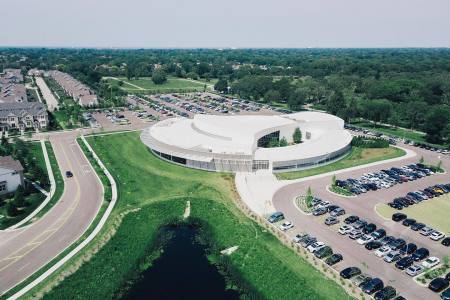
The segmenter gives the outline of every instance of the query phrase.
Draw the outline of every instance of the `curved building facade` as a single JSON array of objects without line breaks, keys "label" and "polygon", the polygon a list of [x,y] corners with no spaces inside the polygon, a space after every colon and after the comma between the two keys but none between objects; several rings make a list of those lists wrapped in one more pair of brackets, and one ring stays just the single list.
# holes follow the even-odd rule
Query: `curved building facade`
[{"label": "curved building facade", "polygon": [[[306,169],[329,163],[339,159],[349,152],[352,137],[344,128],[344,121],[337,117],[325,113],[313,112],[301,112],[286,115],[268,116],[247,115],[231,116],[203,115],[195,115],[193,119],[181,118],[173,118],[161,121],[143,131],[141,135],[142,142],[149,147],[154,154],[166,160],[188,167],[213,171],[238,172],[251,172],[259,170],[267,170],[275,172],[279,172]],[[284,147],[267,148],[269,141],[284,139],[290,144]],[[293,133],[298,127],[302,134],[302,143],[293,144]]]}]

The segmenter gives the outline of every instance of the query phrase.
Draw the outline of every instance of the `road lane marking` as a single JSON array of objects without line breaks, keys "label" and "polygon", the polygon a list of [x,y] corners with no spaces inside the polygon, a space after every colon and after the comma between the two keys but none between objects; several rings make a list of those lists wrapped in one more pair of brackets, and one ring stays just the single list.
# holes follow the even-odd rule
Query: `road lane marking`
[{"label": "road lane marking", "polygon": [[[26,256],[33,250],[40,245],[45,241],[56,233],[67,221],[71,215],[74,211],[80,200],[80,194],[81,190],[79,180],[74,176],[74,180],[76,184],[76,191],[75,200],[73,204],[60,216],[56,222],[51,225],[49,229],[41,233],[25,245],[12,253],[7,257],[1,260],[0,261],[1,266],[2,262],[11,261],[2,267],[0,267],[0,272],[22,259]],[[64,148],[65,147],[61,147],[62,143],[58,142],[61,149],[70,169],[73,169],[72,161],[68,159],[67,154]],[[47,233],[50,233],[41,241],[36,241],[40,238]],[[24,251],[22,255],[15,255],[23,251]]]}]

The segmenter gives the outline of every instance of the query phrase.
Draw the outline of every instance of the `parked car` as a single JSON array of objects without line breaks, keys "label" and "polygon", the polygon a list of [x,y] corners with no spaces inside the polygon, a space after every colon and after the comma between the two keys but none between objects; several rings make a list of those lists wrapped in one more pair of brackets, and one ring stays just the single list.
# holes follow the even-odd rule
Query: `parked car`
[{"label": "parked car", "polygon": [[362,235],[361,231],[357,230],[358,229],[353,229],[348,235],[350,239],[356,240],[357,239]]},{"label": "parked car", "polygon": [[307,234],[298,234],[293,238],[293,242],[298,243],[300,243],[302,239],[308,236]]},{"label": "parked car", "polygon": [[359,217],[354,215],[352,215],[348,217],[344,220],[345,225],[346,224],[351,224],[359,220]]},{"label": "parked car", "polygon": [[281,212],[277,212],[273,213],[270,217],[269,215],[268,221],[271,223],[275,223],[284,219],[284,214]]},{"label": "parked car", "polygon": [[327,246],[324,247],[314,252],[314,254],[317,258],[322,259],[327,257],[333,254],[331,247]]},{"label": "parked car", "polygon": [[363,233],[367,234],[371,234],[373,232],[377,229],[377,226],[375,224],[371,223],[370,223],[366,225],[365,225],[363,229]]},{"label": "parked car", "polygon": [[336,208],[335,210],[331,211],[330,215],[334,217],[340,216],[345,214],[346,213],[344,209],[342,208]]},{"label": "parked car", "polygon": [[359,268],[355,267],[349,267],[347,268],[346,268],[340,272],[340,276],[345,279],[348,279],[354,276],[361,274],[361,270]]},{"label": "parked car", "polygon": [[450,300],[450,288],[446,289],[441,295],[441,299],[446,300]]},{"label": "parked car", "polygon": [[424,259],[429,256],[429,250],[425,248],[421,247],[423,248],[420,248],[413,253],[412,256],[414,260],[415,261],[419,261]]},{"label": "parked car", "polygon": [[312,244],[307,247],[307,250],[312,253],[313,253],[323,248],[324,246],[325,248],[325,244],[322,242],[316,242]]},{"label": "parked car", "polygon": [[388,254],[388,253],[392,251],[391,250],[388,246],[382,246],[382,247],[378,249],[373,253],[378,257],[383,257]]},{"label": "parked car", "polygon": [[417,250],[417,246],[413,243],[409,243],[407,244],[406,244],[399,250],[402,255],[410,255],[416,251]]},{"label": "parked car", "polygon": [[336,224],[340,222],[339,219],[338,219],[335,217],[327,217],[325,220],[325,224],[329,226]]},{"label": "parked car", "polygon": [[413,265],[407,268],[405,273],[408,275],[413,277],[418,275],[422,273],[424,269],[422,266],[418,265]]},{"label": "parked car", "polygon": [[356,276],[354,276],[351,280],[351,281],[355,286],[360,287],[371,280],[373,278],[366,274],[360,274]]},{"label": "parked car", "polygon": [[424,261],[422,262],[422,266],[426,268],[431,268],[439,264],[440,263],[440,259],[436,257],[429,257]]},{"label": "parked car", "polygon": [[363,245],[364,245],[374,240],[374,238],[372,236],[368,235],[362,235],[357,241],[358,244]]},{"label": "parked car", "polygon": [[334,265],[339,262],[343,260],[343,256],[341,254],[335,253],[328,257],[325,262],[326,262],[326,264],[331,266]]},{"label": "parked car", "polygon": [[286,231],[294,227],[294,225],[289,221],[285,221],[287,222],[284,222],[279,226],[280,230],[285,231]]},{"label": "parked car", "polygon": [[393,251],[398,250],[402,248],[406,243],[406,241],[400,238],[399,238],[390,242],[388,245]]},{"label": "parked car", "polygon": [[450,247],[450,236],[445,238],[441,241],[441,244],[448,247],[449,245]]},{"label": "parked car", "polygon": [[396,222],[402,221],[403,220],[407,218],[407,215],[406,215],[402,213],[394,213],[392,216],[392,220]]},{"label": "parked car", "polygon": [[396,296],[396,289],[391,286],[387,286],[375,293],[374,298],[376,300],[389,300]]},{"label": "parked car", "polygon": [[435,230],[427,226],[425,226],[425,227],[421,229],[419,233],[425,236],[428,236]]},{"label": "parked car", "polygon": [[323,207],[319,207],[321,208],[314,209],[312,213],[315,216],[319,216],[325,214],[327,212],[327,208]]},{"label": "parked car", "polygon": [[416,223],[410,226],[410,228],[414,231],[418,231],[422,229],[426,226],[424,223],[416,222]]},{"label": "parked car", "polygon": [[429,283],[428,288],[433,291],[436,292],[440,292],[447,288],[449,285],[449,281],[448,281],[443,278],[435,278]]},{"label": "parked car", "polygon": [[403,220],[402,225],[409,227],[409,226],[413,225],[417,222],[416,220],[411,218],[406,218],[408,219]]},{"label": "parked car", "polygon": [[395,265],[397,269],[404,270],[412,265],[414,261],[412,257],[410,256],[406,256],[397,261]]},{"label": "parked car", "polygon": [[390,263],[395,262],[401,258],[401,255],[399,251],[392,251],[383,257],[384,261]]},{"label": "parked car", "polygon": [[438,241],[443,238],[444,238],[445,235],[441,232],[437,231],[432,232],[429,236],[430,238],[431,239],[435,241]]},{"label": "parked car", "polygon": [[362,286],[362,290],[369,295],[374,293],[380,290],[384,287],[383,281],[379,278],[374,278]]},{"label": "parked car", "polygon": [[345,235],[349,233],[353,230],[353,227],[348,225],[344,225],[340,227],[338,231],[341,235]]},{"label": "parked car", "polygon": [[386,231],[384,229],[380,228],[376,230],[371,234],[374,238],[376,240],[380,239],[386,236]]},{"label": "parked car", "polygon": [[380,248],[382,246],[381,242],[377,241],[371,241],[366,244],[365,243],[365,248],[368,250],[372,250]]}]

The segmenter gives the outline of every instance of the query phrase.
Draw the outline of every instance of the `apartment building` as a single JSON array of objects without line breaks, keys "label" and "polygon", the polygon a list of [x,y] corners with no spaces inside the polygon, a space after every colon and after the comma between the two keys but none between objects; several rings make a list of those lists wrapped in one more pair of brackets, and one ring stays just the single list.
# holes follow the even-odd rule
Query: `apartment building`
[{"label": "apartment building", "polygon": [[23,77],[21,73],[20,69],[5,69],[0,75],[0,103],[26,102],[28,101],[27,96],[26,89],[23,83]]},{"label": "apartment building", "polygon": [[17,102],[13,103],[0,103],[0,129],[1,133],[9,132],[11,130],[40,129],[45,129],[48,125],[48,115],[45,107],[42,103],[32,102]]},{"label": "apartment building", "polygon": [[48,72],[49,76],[55,80],[67,94],[73,98],[75,102],[82,106],[89,107],[94,106],[98,104],[98,98],[95,94],[91,89],[68,74],[57,70],[53,70]]}]

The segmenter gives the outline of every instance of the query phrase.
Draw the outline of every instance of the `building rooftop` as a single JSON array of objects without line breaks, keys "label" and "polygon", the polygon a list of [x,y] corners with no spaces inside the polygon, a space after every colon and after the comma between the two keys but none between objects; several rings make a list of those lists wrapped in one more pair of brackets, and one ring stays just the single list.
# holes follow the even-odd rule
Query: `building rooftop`
[{"label": "building rooftop", "polygon": [[23,171],[24,169],[20,162],[21,161],[15,160],[11,157],[13,156],[0,156],[0,168],[5,169],[6,169],[18,172]]}]

